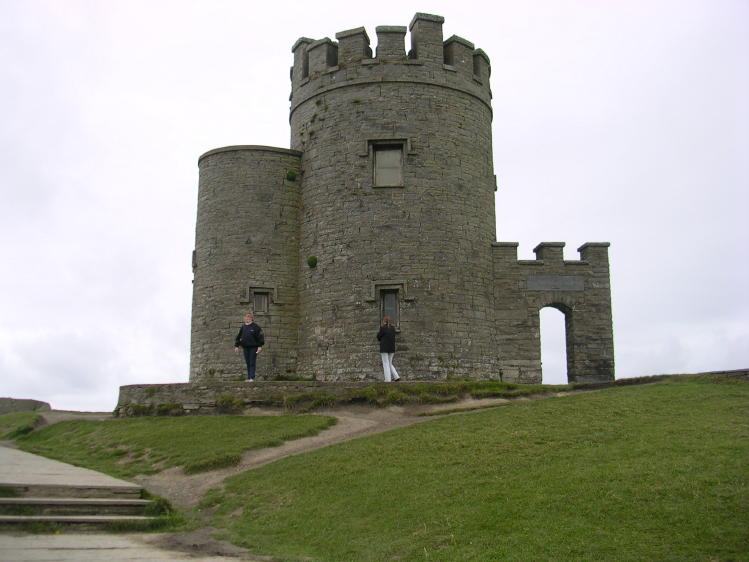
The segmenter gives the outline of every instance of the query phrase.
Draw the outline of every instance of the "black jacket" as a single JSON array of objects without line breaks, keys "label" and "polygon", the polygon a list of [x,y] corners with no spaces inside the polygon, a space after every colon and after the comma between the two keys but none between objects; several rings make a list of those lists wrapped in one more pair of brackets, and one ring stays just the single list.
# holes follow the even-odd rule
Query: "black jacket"
[{"label": "black jacket", "polygon": [[250,324],[243,324],[240,329],[235,339],[235,347],[260,347],[264,345],[264,334],[262,328],[254,322]]},{"label": "black jacket", "polygon": [[380,353],[395,353],[395,341],[396,331],[394,326],[390,325],[382,325],[377,335],[377,338],[380,343]]}]

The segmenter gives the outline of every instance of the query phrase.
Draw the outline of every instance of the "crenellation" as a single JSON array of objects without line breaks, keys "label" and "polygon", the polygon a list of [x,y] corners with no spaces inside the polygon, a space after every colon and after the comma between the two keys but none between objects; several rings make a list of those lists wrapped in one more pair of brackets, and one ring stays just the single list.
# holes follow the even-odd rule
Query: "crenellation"
[{"label": "crenellation", "polygon": [[542,242],[536,246],[533,250],[536,255],[536,260],[543,261],[546,263],[559,263],[563,262],[563,248],[567,245],[563,242]]},{"label": "crenellation", "polygon": [[474,73],[473,57],[475,48],[474,44],[458,36],[454,35],[445,41],[444,46],[444,64],[451,66],[459,73],[467,78],[471,78]]},{"label": "crenellation", "polygon": [[376,30],[378,41],[376,52],[376,58],[380,60],[398,60],[406,58],[405,45],[405,35],[408,29],[404,26],[378,26]]},{"label": "crenellation", "polygon": [[411,50],[408,57],[417,59],[425,63],[436,63],[440,65],[444,64],[443,36],[442,25],[444,22],[444,17],[423,13],[417,13],[412,20],[409,26],[411,34]]},{"label": "crenellation", "polygon": [[608,268],[609,263],[608,248],[610,247],[610,243],[606,242],[588,242],[579,247],[578,250],[582,260],[591,263],[604,265]]},{"label": "crenellation", "polygon": [[510,266],[516,264],[517,262],[518,249],[519,243],[515,242],[494,242],[492,245],[493,254],[495,263],[499,263],[503,267]]},{"label": "crenellation", "polygon": [[442,17],[418,13],[410,25],[412,50],[407,55],[405,51],[406,26],[378,26],[376,55],[373,59],[369,37],[364,26],[336,33],[337,43],[326,38],[317,41],[302,37],[294,45],[294,65],[291,74],[292,91],[290,96],[292,114],[298,105],[313,96],[318,96],[332,89],[353,87],[360,84],[388,82],[419,83],[447,86],[463,91],[483,101],[490,110],[489,67],[488,57],[480,50],[476,50],[471,42],[455,35],[442,43]]},{"label": "crenellation", "polygon": [[307,50],[309,62],[309,76],[314,78],[317,74],[325,72],[331,68],[337,66],[338,62],[338,45],[327,37],[316,41],[308,45]]},{"label": "crenellation", "polygon": [[353,63],[357,63],[363,60],[372,58],[372,50],[370,46],[370,39],[364,27],[359,27],[354,29],[338,32],[335,36],[339,43],[339,63],[341,66]]},{"label": "crenellation", "polygon": [[473,70],[474,78],[482,84],[484,84],[488,87],[491,74],[491,66],[489,56],[481,49],[475,49],[473,56]]},{"label": "crenellation", "polygon": [[307,51],[310,44],[314,43],[313,39],[302,37],[297,40],[292,47],[292,51],[294,58],[291,75],[292,84],[298,84],[302,82],[302,80],[307,79],[309,75],[309,60]]}]

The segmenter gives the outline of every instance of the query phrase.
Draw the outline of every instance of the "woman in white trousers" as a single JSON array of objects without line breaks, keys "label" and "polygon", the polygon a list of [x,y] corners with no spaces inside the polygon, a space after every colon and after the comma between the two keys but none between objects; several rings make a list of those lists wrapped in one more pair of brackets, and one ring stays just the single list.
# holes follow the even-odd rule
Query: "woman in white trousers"
[{"label": "woman in white trousers", "polygon": [[377,335],[380,345],[380,352],[382,360],[385,382],[399,381],[400,377],[393,364],[393,359],[395,351],[395,338],[396,332],[395,328],[391,323],[390,316],[384,316],[383,322]]}]

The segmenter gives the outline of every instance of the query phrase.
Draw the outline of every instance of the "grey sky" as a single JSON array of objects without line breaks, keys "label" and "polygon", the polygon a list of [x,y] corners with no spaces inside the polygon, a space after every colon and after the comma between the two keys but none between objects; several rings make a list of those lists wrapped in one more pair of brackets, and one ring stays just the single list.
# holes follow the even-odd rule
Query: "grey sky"
[{"label": "grey sky", "polygon": [[287,2],[257,4],[243,1],[0,0],[0,149],[0,396],[42,399],[61,409],[112,410],[120,385],[187,381],[190,308],[198,156],[207,150],[236,143],[288,147],[289,50],[298,37],[333,38],[338,31],[364,26],[375,43],[377,25],[407,25],[417,10],[443,15],[445,36],[463,36],[489,55],[492,65],[498,236],[502,241],[520,241],[520,258],[531,259],[533,246],[542,241],[566,241],[566,259],[578,259],[576,248],[586,241],[610,241],[617,377],[749,367],[748,227],[749,183],[749,3],[744,0],[615,1],[565,0],[494,2],[491,7],[458,9],[454,2],[409,3]]}]

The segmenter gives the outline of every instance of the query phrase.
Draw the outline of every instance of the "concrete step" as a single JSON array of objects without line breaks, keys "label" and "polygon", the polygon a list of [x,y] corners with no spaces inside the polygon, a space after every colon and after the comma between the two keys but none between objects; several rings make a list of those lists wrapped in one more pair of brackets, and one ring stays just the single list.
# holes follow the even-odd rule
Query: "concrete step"
[{"label": "concrete step", "polygon": [[24,484],[0,483],[0,495],[16,497],[40,497],[51,498],[55,497],[68,498],[100,498],[123,499],[140,499],[142,495],[142,489],[139,485],[107,486],[95,485],[91,486],[74,484]]},{"label": "concrete step", "polygon": [[146,523],[162,519],[145,515],[146,509],[151,502],[142,498],[143,490],[141,486],[94,471],[6,447],[0,447],[0,530],[11,528],[20,528],[27,531],[44,530],[45,526],[73,526],[76,531],[111,531],[111,525],[119,523]]},{"label": "concrete step", "polygon": [[0,515],[143,515],[145,508],[152,502],[142,499],[83,498],[43,497],[0,497]]},{"label": "concrete step", "polygon": [[144,522],[153,521],[157,519],[156,517],[132,515],[0,515],[0,528],[9,525],[40,523],[87,525],[93,528],[107,524],[127,522]]}]

